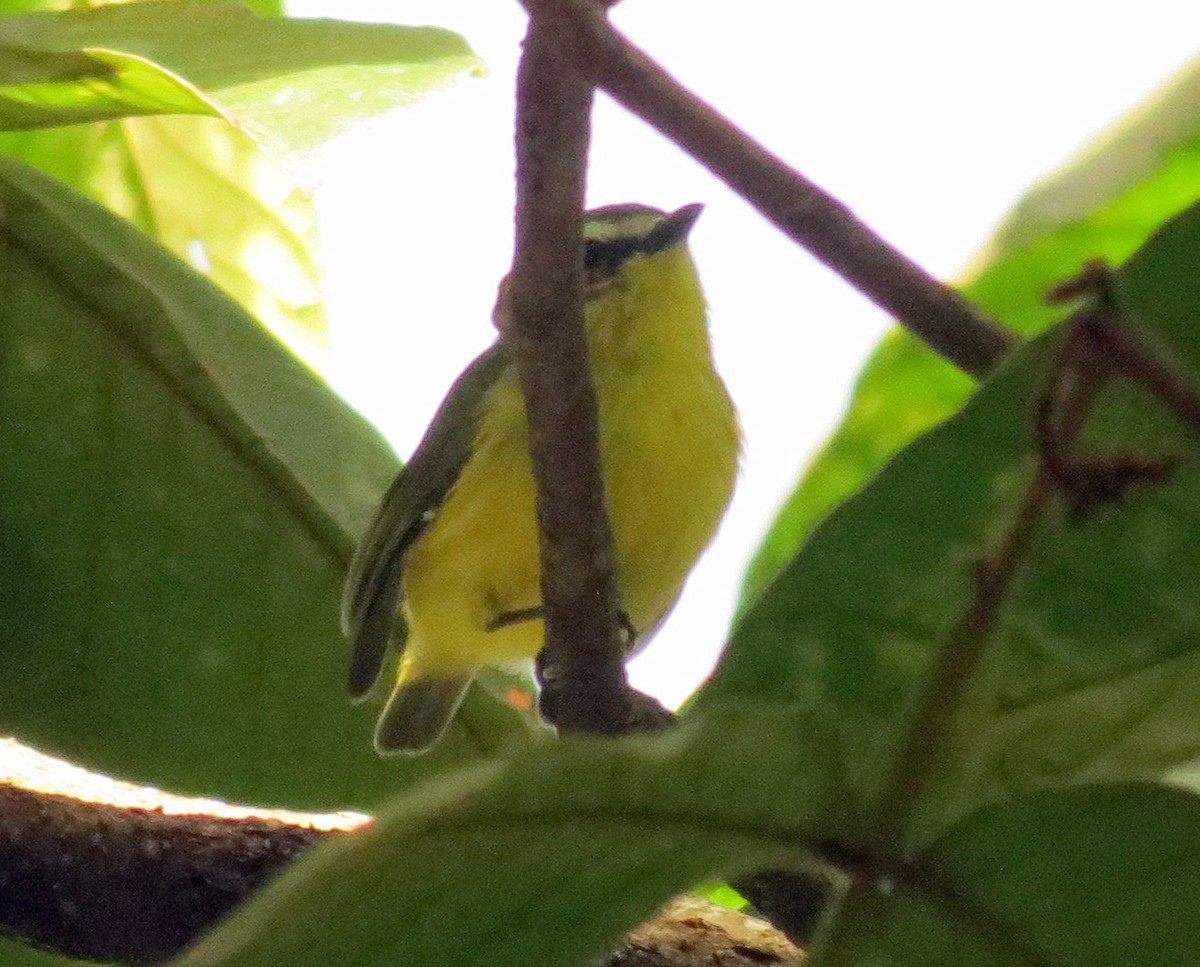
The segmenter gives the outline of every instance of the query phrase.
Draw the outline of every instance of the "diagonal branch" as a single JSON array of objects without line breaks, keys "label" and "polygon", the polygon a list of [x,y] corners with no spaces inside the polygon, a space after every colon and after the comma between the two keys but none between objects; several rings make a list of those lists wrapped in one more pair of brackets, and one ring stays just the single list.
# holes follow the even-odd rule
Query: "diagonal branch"
[{"label": "diagonal branch", "polygon": [[564,0],[558,5],[568,19],[575,55],[596,85],[675,142],[755,206],[761,214],[893,316],[926,345],[969,374],[983,377],[1017,341],[1017,334],[980,313],[956,291],[938,281],[859,221],[847,207],[794,170],[677,82],[653,60],[618,34],[588,0]]},{"label": "diagonal branch", "polygon": [[1100,308],[1087,316],[1087,333],[1126,376],[1140,384],[1165,405],[1195,434],[1200,435],[1200,388],[1193,374],[1177,359],[1156,334],[1144,327],[1135,326],[1129,318]]}]

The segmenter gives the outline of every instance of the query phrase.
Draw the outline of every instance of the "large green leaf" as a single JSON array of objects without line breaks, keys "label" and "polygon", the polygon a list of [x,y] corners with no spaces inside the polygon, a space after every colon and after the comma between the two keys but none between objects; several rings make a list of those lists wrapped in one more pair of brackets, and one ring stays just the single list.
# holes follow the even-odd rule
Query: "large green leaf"
[{"label": "large green leaf", "polygon": [[[0,130],[21,130],[72,124],[119,117],[160,114],[184,114],[219,115],[220,109],[184,81],[145,59],[121,53],[92,48],[88,52],[80,51],[74,56],[89,58],[94,65],[91,73],[32,81],[21,75],[0,87]],[[0,19],[0,37],[6,24],[6,19]]]},{"label": "large green leaf", "polygon": [[1192,965],[1200,942],[1200,920],[1194,915],[1200,900],[1195,872],[1200,856],[1200,798],[1178,790],[1133,785],[1069,790],[1034,796],[982,813],[949,834],[931,851],[930,866],[943,882],[976,909],[987,911],[996,924],[1008,927],[1028,947],[1042,951],[1047,962],[1122,967],[1137,963],[1164,967]]},{"label": "large green leaf", "polygon": [[[1116,264],[1129,256],[1162,221],[1189,205],[1200,193],[1200,60],[1167,87],[1021,202],[978,260],[962,291],[986,312],[1022,333],[1038,333],[1056,317],[1042,296],[1050,286],[1075,274],[1084,260],[1103,257]],[[843,422],[782,509],[748,573],[743,599],[748,602],[768,584],[818,522],[838,502],[856,491],[901,447],[957,409],[971,390],[972,381],[903,332],[893,331],[883,341],[863,371]]]},{"label": "large green leaf", "polygon": [[310,196],[245,134],[219,120],[189,117],[137,119],[13,134],[0,134],[0,151],[34,165],[110,207],[213,280],[310,364],[320,369],[327,351],[316,251],[315,219]]},{"label": "large green leaf", "polygon": [[[39,13],[56,5],[32,0],[0,1],[0,13],[29,15],[0,17],[0,37],[21,37],[29,57],[70,58],[109,67],[111,76],[30,88],[8,107],[28,124],[141,112],[123,102],[141,97],[145,110],[188,110],[220,118],[140,118],[33,131],[0,133],[0,151],[38,166],[122,214],[215,281],[314,366],[323,368],[327,352],[310,197],[295,186],[295,177],[260,152],[254,138],[307,146],[372,113],[414,100],[421,93],[479,65],[460,38],[446,32],[373,25],[254,17],[245,7],[227,0],[128,4]],[[41,98],[45,114],[34,112],[29,98]],[[260,13],[277,13],[276,4],[262,3]]]},{"label": "large green leaf", "polygon": [[[73,0],[0,0],[0,15],[63,11],[74,9],[79,5]],[[257,14],[266,17],[283,15],[284,9],[283,0],[241,0],[242,4]],[[89,6],[96,7],[104,5],[103,0],[93,0]],[[125,2],[140,2],[140,0],[125,0]],[[122,2],[122,0],[108,0],[108,2]]]},{"label": "large green leaf", "polygon": [[214,793],[244,801],[319,807],[368,802],[404,780],[504,742],[512,720],[483,695],[471,702],[463,726],[437,754],[412,763],[380,762],[370,750],[372,708],[350,708],[342,684],[345,649],[336,621],[341,581],[352,542],[397,464],[371,428],[210,284],[121,220],[29,168],[0,158],[0,292],[0,409],[6,416],[0,459],[0,597],[5,615],[4,676],[0,677],[0,729],[94,767],[179,790]]},{"label": "large green leaf", "polygon": [[529,748],[517,759],[461,772],[404,797],[379,815],[374,826],[321,846],[183,956],[178,967],[248,967],[258,965],[376,967],[399,964],[457,967],[573,967],[589,963],[676,892],[713,875],[796,861],[806,840],[836,825],[840,804],[827,795],[829,784],[813,782],[825,769],[823,749],[800,738],[817,725],[765,710],[743,709],[667,736],[620,741],[572,741]]},{"label": "large green leaf", "polygon": [[25,129],[143,114],[197,113],[226,115],[239,126],[296,147],[310,147],[365,117],[414,100],[466,71],[480,71],[480,63],[459,35],[441,29],[257,16],[236,0],[169,0],[0,17],[0,44],[30,52],[89,56],[112,68],[106,76],[69,77],[0,86],[0,128]]},{"label": "large green leaf", "polygon": [[909,874],[891,878],[888,885],[856,899],[844,928],[809,952],[811,967],[878,964],[900,967],[1126,967],[1191,967],[1200,943],[1200,882],[1194,874],[1200,861],[1200,799],[1185,792],[1151,786],[1126,785],[1041,793],[981,812],[954,830],[913,864]]},{"label": "large green leaf", "polygon": [[0,42],[0,88],[13,85],[38,84],[108,78],[114,73],[112,65],[102,60],[80,52],[58,53],[35,50]]},{"label": "large green leaf", "polygon": [[[1018,524],[1018,513],[1040,451],[1033,416],[1045,398],[1048,373],[1064,335],[1056,331],[1023,349],[952,418],[898,454],[866,488],[833,511],[743,617],[715,679],[699,698],[695,710],[750,700],[779,702],[833,723],[838,751],[864,816],[889,814],[898,754],[913,724],[913,715],[934,666],[950,650],[973,647],[969,636],[978,634],[979,658],[944,712],[946,748],[934,775],[918,777],[927,795],[912,835],[919,842],[980,803],[1050,784],[1156,775],[1200,755],[1200,717],[1194,710],[1200,686],[1200,538],[1191,509],[1200,505],[1200,448],[1194,432],[1185,430],[1143,391],[1121,381],[1106,388],[1085,428],[1085,453],[1177,456],[1180,465],[1165,484],[1143,487],[1079,520],[1054,499],[1036,526]],[[1125,324],[1162,342],[1177,367],[1200,372],[1200,287],[1193,270],[1200,252],[1200,205],[1167,224],[1115,277]],[[1018,574],[1002,604],[982,628],[970,623],[985,569],[1013,529],[1023,535]]]}]

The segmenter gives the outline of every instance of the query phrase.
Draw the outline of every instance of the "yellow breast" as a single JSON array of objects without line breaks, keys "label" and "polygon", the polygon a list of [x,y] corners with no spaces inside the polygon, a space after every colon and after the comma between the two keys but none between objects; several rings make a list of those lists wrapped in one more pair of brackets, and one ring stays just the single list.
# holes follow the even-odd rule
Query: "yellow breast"
[{"label": "yellow breast", "polygon": [[[616,281],[588,299],[587,318],[592,367],[599,408],[601,459],[616,556],[616,577],[624,608],[637,630],[651,626],[669,609],[696,559],[712,537],[731,496],[739,454],[739,435],[732,404],[711,362],[704,305],[692,262],[682,247],[635,259]],[[428,674],[453,672],[535,655],[542,645],[541,621],[530,621],[495,630],[488,629],[499,613],[535,607],[540,602],[538,544],[525,414],[514,373],[506,375],[491,389],[472,456],[434,522],[410,550],[405,565],[405,609],[411,629],[404,661]]]}]

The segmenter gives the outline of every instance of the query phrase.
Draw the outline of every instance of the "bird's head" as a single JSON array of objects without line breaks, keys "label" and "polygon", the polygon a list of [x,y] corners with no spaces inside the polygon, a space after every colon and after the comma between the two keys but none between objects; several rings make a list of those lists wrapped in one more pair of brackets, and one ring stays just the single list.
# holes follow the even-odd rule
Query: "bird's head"
[{"label": "bird's head", "polygon": [[[625,293],[636,294],[645,289],[666,296],[675,284],[699,292],[690,259],[684,253],[684,244],[704,206],[692,203],[669,213],[649,206],[629,203],[605,206],[584,212],[583,224],[585,293],[590,319],[620,301]],[[507,277],[502,282],[493,316],[496,327],[503,332],[508,322]]]}]

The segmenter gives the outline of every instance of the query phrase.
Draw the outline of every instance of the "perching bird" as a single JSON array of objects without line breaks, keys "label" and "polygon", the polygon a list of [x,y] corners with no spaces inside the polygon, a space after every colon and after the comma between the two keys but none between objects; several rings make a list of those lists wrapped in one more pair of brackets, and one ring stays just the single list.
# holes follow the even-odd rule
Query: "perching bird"
[{"label": "perching bird", "polygon": [[[375,731],[378,752],[418,754],[433,745],[447,728],[477,668],[535,657],[542,646],[539,546],[525,410],[513,358],[502,336],[457,379],[411,459],[387,491],[351,563],[344,591],[342,625],[353,647],[348,686],[355,699],[367,696],[381,672],[390,640],[402,651],[395,685]],[[586,331],[599,417],[599,445],[620,602],[638,645],[671,609],[692,566],[712,537],[732,495],[741,443],[736,414],[711,358],[705,303],[686,239],[702,207],[690,204],[671,214],[629,203],[596,209],[584,215]]]}]

